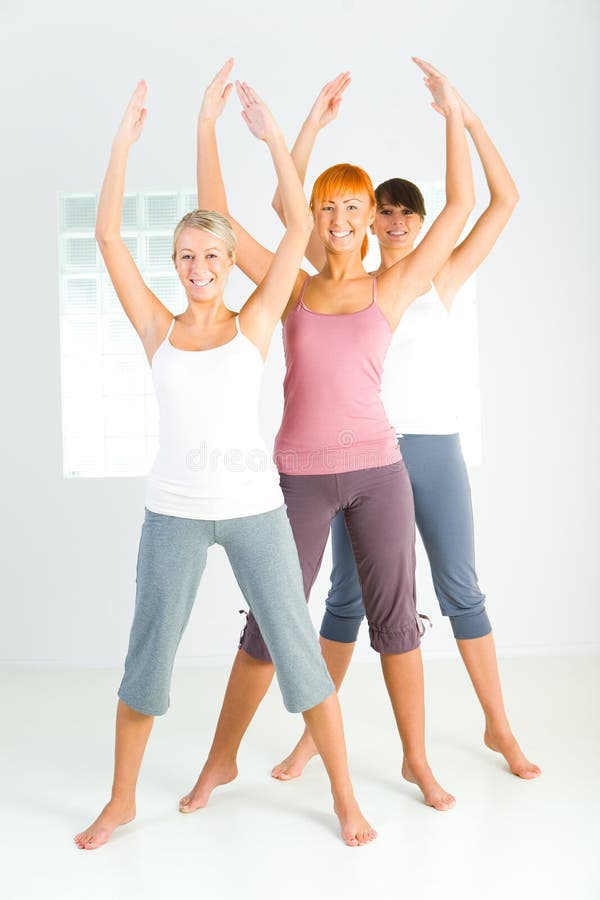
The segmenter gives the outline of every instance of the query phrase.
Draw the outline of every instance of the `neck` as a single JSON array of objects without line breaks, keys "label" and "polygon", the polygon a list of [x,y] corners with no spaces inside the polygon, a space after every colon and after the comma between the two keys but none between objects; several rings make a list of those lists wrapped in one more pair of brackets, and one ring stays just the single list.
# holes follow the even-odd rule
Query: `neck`
[{"label": "neck", "polygon": [[219,325],[226,321],[235,315],[224,304],[222,294],[213,300],[201,301],[188,298],[188,307],[178,318],[188,325],[203,330]]},{"label": "neck", "polygon": [[380,265],[374,274],[379,275],[401,260],[405,258],[411,253],[414,247],[410,246],[399,248],[382,247],[380,244],[380,250],[381,258]]},{"label": "neck", "polygon": [[348,253],[326,253],[326,262],[319,274],[325,278],[337,281],[363,277],[367,274],[360,255],[360,251]]}]

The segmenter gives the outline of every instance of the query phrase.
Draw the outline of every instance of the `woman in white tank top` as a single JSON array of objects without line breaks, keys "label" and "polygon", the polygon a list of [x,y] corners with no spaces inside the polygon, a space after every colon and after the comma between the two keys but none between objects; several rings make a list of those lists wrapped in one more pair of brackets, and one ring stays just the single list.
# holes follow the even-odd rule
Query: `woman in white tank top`
[{"label": "woman in white tank top", "polygon": [[[290,221],[267,274],[237,316],[224,305],[223,292],[234,260],[235,239],[229,221],[217,213],[198,210],[185,216],[175,230],[173,260],[189,304],[175,319],[144,282],[120,234],[126,164],[131,146],[140,136],[146,115],[146,84],[139,82],[116,135],[99,202],[96,235],[108,272],[124,309],[141,340],[153,371],[160,412],[159,449],[149,480],[146,513],[138,557],[136,607],[123,680],[119,689],[114,779],[111,798],[94,823],[74,838],[78,848],[91,850],[106,842],[115,828],[134,819],[136,781],[154,718],[168,709],[170,676],[177,647],[192,607],[209,547],[216,542],[225,548],[244,596],[270,636],[272,652],[286,708],[302,713],[327,761],[335,807],[344,841],[353,846],[371,841],[377,835],[359,811],[349,778],[339,706],[333,683],[327,673],[305,602],[297,553],[280,491],[258,431],[258,387],[269,342],[295,282],[313,220],[282,134],[266,107],[247,85],[236,85],[249,131],[268,145]],[[219,734],[195,788],[180,801],[180,812],[190,813],[205,805],[214,788],[237,777],[235,761],[218,759]],[[224,105],[233,85],[225,85],[233,63],[229,60],[216,78],[215,106]],[[267,681],[258,673],[254,698],[258,704],[270,683],[270,672]],[[235,695],[241,688],[235,664],[227,690]]]},{"label": "woman in white tank top", "polygon": [[[418,526],[430,558],[436,591],[443,613],[450,616],[457,644],[485,717],[485,744],[504,755],[511,772],[525,779],[536,778],[542,770],[526,758],[511,730],[504,706],[493,637],[474,569],[471,501],[468,480],[460,449],[453,380],[453,357],[449,315],[458,290],[486,257],[511,216],[519,196],[507,168],[479,119],[459,95],[463,119],[482,164],[490,194],[490,203],[434,279],[429,291],[411,304],[398,326],[385,362],[382,396],[390,422],[395,426],[413,488]],[[349,542],[336,520],[332,528],[334,560],[331,589],[321,632],[321,645],[330,671],[339,688],[350,662],[360,623],[360,589]],[[378,208],[372,231],[378,239],[382,259],[376,277],[412,252],[426,213],[422,196],[415,184],[393,178],[376,189]],[[349,80],[347,72],[322,90],[302,127],[291,153],[303,180],[318,131],[335,118]],[[274,772],[279,778],[297,777],[316,750],[307,731],[291,754]],[[457,524],[465,533],[453,547],[444,546],[443,533],[432,548],[428,524],[443,513],[453,529]],[[320,243],[311,237],[306,255],[317,269],[323,264]],[[451,597],[457,582],[462,580],[466,599]],[[285,223],[278,191],[272,204]],[[416,469],[421,483],[421,504],[414,478]],[[440,556],[449,571],[436,573]],[[411,460],[426,449],[428,460]],[[435,468],[438,480],[428,475]]]}]

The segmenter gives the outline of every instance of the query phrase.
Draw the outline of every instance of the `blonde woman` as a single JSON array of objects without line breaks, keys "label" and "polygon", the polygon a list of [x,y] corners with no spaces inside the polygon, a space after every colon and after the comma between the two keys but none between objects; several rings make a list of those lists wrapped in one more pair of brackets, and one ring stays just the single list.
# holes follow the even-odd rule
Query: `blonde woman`
[{"label": "blonde woman", "polygon": [[[131,821],[135,815],[135,790],[142,759],[155,716],[167,712],[173,659],[192,608],[210,545],[219,544],[226,550],[240,588],[262,629],[274,659],[284,703],[290,712],[302,712],[329,772],[334,803],[344,841],[351,846],[367,843],[376,836],[356,804],[348,772],[339,704],[306,609],[297,554],[278,483],[258,430],[258,394],[264,360],[274,328],[294,283],[312,224],[302,188],[279,128],[262,101],[241,91],[246,123],[253,134],[267,144],[277,174],[288,224],[269,270],[237,316],[224,305],[223,292],[235,260],[235,238],[227,218],[212,211],[198,210],[185,216],[175,230],[173,260],[188,301],[185,311],[175,318],[145,284],[120,235],[126,165],[131,145],[139,138],[146,115],[146,84],[139,82],[115,137],[99,203],[96,234],[109,274],[124,309],[141,340],[151,368],[160,411],[159,450],[148,480],[145,517],[138,556],[136,606],[117,710],[115,765],[111,798],[92,825],[74,837],[78,848],[91,850],[106,842],[115,828]],[[235,764],[221,758],[221,765],[210,772],[211,787],[231,781],[238,775]],[[180,802],[180,812],[191,812],[202,804],[186,795]]]}]

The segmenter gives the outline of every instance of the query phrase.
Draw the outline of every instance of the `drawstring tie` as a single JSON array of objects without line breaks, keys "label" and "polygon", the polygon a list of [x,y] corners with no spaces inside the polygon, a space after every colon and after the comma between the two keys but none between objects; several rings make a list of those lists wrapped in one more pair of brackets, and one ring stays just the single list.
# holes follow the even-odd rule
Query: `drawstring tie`
[{"label": "drawstring tie", "polygon": [[433,627],[430,619],[427,615],[423,614],[417,613],[417,625],[418,629],[419,637],[423,637],[426,631],[425,620],[428,624],[430,629]]},{"label": "drawstring tie", "polygon": [[249,611],[241,608],[238,612],[246,617],[246,621],[240,633],[238,649],[241,649],[244,638],[248,624],[248,619]]}]

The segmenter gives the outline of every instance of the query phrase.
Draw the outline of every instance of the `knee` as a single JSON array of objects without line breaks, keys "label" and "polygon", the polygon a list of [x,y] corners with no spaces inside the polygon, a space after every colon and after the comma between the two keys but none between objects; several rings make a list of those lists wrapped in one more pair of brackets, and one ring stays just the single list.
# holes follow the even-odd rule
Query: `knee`
[{"label": "knee", "polygon": [[354,576],[332,584],[326,600],[326,609],[334,616],[341,618],[357,619],[361,620],[364,616],[364,610],[362,594],[360,583],[356,574]]}]

